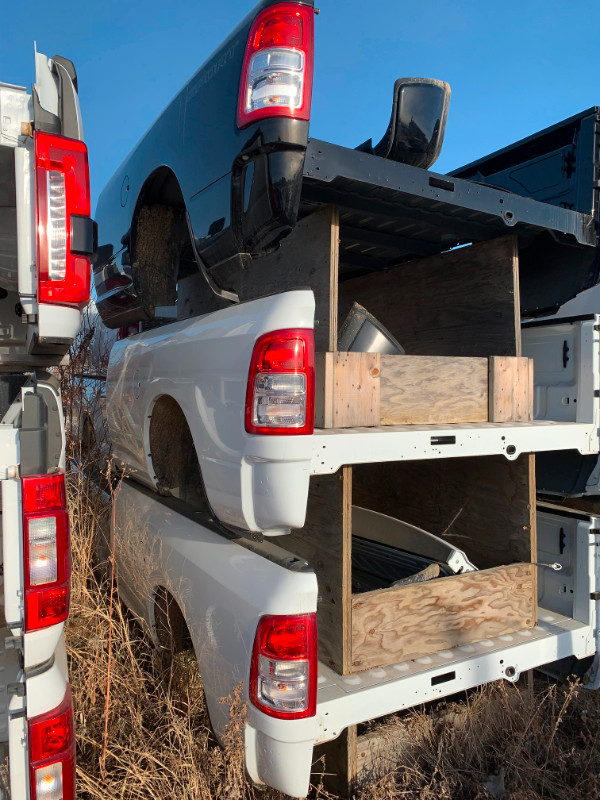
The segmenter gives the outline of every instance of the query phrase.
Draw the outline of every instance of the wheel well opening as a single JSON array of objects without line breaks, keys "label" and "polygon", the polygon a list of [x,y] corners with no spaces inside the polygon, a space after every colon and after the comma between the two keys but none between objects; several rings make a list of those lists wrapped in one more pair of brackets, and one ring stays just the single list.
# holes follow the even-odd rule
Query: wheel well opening
[{"label": "wheel well opening", "polygon": [[190,429],[185,416],[177,401],[167,395],[163,395],[156,402],[152,410],[149,428],[150,459],[159,491],[176,497],[202,511],[210,512],[202,477],[200,466]]},{"label": "wheel well opening", "polygon": [[156,635],[159,646],[171,655],[192,648],[192,639],[184,616],[177,602],[167,589],[161,586],[156,591],[154,603],[154,615]]},{"label": "wheel well opening", "polygon": [[133,281],[147,317],[154,318],[156,307],[175,305],[177,298],[177,282],[179,278],[192,273],[196,268],[191,249],[186,219],[185,203],[179,183],[174,173],[168,167],[161,167],[148,178],[138,198],[132,226],[131,266]]}]

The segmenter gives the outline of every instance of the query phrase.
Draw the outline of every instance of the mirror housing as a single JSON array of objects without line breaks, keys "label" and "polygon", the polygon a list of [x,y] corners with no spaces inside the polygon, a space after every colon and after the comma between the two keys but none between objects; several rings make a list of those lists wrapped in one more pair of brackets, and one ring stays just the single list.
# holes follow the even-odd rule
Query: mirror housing
[{"label": "mirror housing", "polygon": [[440,80],[425,78],[401,78],[395,81],[392,114],[387,130],[380,142],[373,147],[372,138],[355,149],[399,162],[422,168],[428,169],[438,158],[443,142],[451,92],[449,84]]}]

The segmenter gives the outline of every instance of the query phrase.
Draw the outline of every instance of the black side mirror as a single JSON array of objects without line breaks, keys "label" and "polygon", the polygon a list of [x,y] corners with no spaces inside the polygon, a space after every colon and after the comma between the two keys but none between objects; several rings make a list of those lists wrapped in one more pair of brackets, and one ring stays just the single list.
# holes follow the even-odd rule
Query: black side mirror
[{"label": "black side mirror", "polygon": [[395,81],[392,113],[388,129],[379,143],[374,147],[371,139],[355,149],[396,161],[427,169],[435,162],[439,155],[443,141],[451,92],[449,84],[439,80],[424,78],[402,78]]}]

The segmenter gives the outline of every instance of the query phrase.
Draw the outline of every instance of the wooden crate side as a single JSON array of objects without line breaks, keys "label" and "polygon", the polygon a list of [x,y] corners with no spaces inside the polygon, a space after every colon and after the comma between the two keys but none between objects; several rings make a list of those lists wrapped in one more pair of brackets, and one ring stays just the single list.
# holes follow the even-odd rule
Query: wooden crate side
[{"label": "wooden crate side", "polygon": [[403,662],[440,651],[533,627],[536,623],[535,568],[534,564],[514,564],[506,566],[433,580],[428,582],[367,593],[352,597],[352,668],[356,671]]},{"label": "wooden crate side", "polygon": [[339,306],[340,320],[344,320],[353,302],[357,301],[386,326],[410,355],[482,356],[498,355],[517,356],[521,354],[517,238],[511,235],[406,263],[387,271],[341,282],[339,288]]},{"label": "wooden crate side", "polygon": [[350,619],[351,599],[351,526],[352,468],[346,467],[333,475],[311,477],[305,527],[285,537],[285,549],[307,560],[317,576],[320,597],[317,612],[319,658],[342,675],[350,671],[351,639]]},{"label": "wooden crate side", "polygon": [[488,420],[488,359],[480,357],[454,357],[381,355],[380,425],[407,424],[437,424],[467,422],[482,422]]},{"label": "wooden crate side", "polygon": [[315,426],[319,428],[342,428],[378,425],[380,413],[379,402],[379,392],[380,354],[374,353],[337,352],[339,353],[316,353]]},{"label": "wooden crate side", "polygon": [[358,748],[357,725],[351,725],[340,733],[336,739],[315,746],[313,753],[313,765],[311,782],[315,785],[322,781],[323,787],[327,792],[345,799],[353,797],[358,771]]},{"label": "wooden crate side", "polygon": [[334,386],[334,353],[328,352],[323,352],[315,354],[315,428],[333,428]]},{"label": "wooden crate side", "polygon": [[533,419],[533,359],[495,356],[489,359],[489,422],[528,421]]},{"label": "wooden crate side", "polygon": [[[234,290],[243,302],[290,290],[311,288],[315,296],[315,341],[317,349],[333,351],[337,350],[339,243],[339,213],[336,206],[328,206],[311,214],[299,221],[277,250],[270,254],[251,259],[242,268],[242,259],[232,259],[212,269],[211,274],[219,286]],[[232,304],[215,296],[199,272],[181,280],[178,289],[178,318],[182,319],[207,313],[228,307]]]},{"label": "wooden crate side", "polygon": [[491,456],[358,465],[354,465],[353,504],[386,514],[422,528],[449,541],[466,552],[470,560],[480,569],[535,560],[535,543],[532,539],[535,523],[535,489],[534,456],[523,455],[515,461],[509,461],[503,456]]}]

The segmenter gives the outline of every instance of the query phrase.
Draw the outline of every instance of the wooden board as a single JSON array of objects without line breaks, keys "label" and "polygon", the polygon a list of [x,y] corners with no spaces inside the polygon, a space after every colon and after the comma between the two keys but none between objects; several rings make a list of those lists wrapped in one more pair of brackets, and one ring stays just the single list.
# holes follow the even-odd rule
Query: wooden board
[{"label": "wooden board", "polygon": [[489,422],[528,421],[533,420],[534,388],[534,364],[533,359],[495,356],[490,358],[489,371]]},{"label": "wooden board", "polygon": [[316,573],[320,597],[317,614],[319,659],[343,675],[350,671],[350,649],[351,569],[351,522],[352,468],[346,467],[333,475],[311,477],[305,527],[285,537],[285,549],[307,560]]},{"label": "wooden board", "polygon": [[512,462],[500,455],[493,456],[357,465],[353,467],[353,504],[396,517],[444,538],[466,552],[470,560],[480,569],[518,562],[529,562],[536,558],[535,511],[535,479],[534,456],[524,455]]},{"label": "wooden board", "polygon": [[386,327],[410,355],[482,356],[519,356],[521,352],[517,240],[514,234],[403,264],[390,270],[342,282],[339,287],[339,320],[344,320],[354,301],[359,302]]},{"label": "wooden board", "polygon": [[316,305],[315,314],[315,345],[317,350],[332,351],[337,350],[337,296],[339,241],[339,215],[336,207],[328,206],[300,220],[290,234],[281,242],[281,246],[273,253],[253,260],[245,270],[237,270],[232,276],[234,287],[242,301],[254,299],[290,290],[310,288],[314,291]]},{"label": "wooden board", "polygon": [[533,418],[533,362],[527,358],[507,357],[464,357],[391,355],[340,352],[336,353],[316,353],[315,427],[320,428],[336,428],[404,424],[438,424],[525,421]]},{"label": "wooden board", "polygon": [[380,425],[407,424],[427,424],[488,421],[488,358],[381,355]]},{"label": "wooden board", "polygon": [[438,579],[424,583],[370,592],[355,596],[352,603],[352,668],[356,671],[398,663],[462,645],[532,627],[536,624],[535,591],[535,566],[531,564],[512,565]]},{"label": "wooden board", "polygon": [[317,353],[315,369],[316,381],[315,404],[315,427],[320,428],[340,428],[379,425],[380,412],[379,391],[380,355],[375,353],[361,353],[340,352],[336,353]]},{"label": "wooden board", "polygon": [[[230,263],[218,266],[210,272],[218,285],[236,292],[242,302],[286,291],[309,288],[314,291],[316,304],[315,317],[315,341],[317,349],[333,351],[337,349],[337,296],[339,241],[339,215],[336,207],[328,206],[300,220],[289,235],[281,243],[280,247],[271,254],[252,259],[244,267],[239,259],[234,259]],[[230,306],[230,302],[221,300],[212,293],[203,277],[198,273],[181,280],[178,289],[178,318],[182,319],[213,311]]]},{"label": "wooden board", "polygon": [[340,733],[336,739],[318,745],[314,748],[311,783],[316,786],[321,780],[325,790],[343,798],[352,798],[358,771],[357,725],[351,725]]}]

